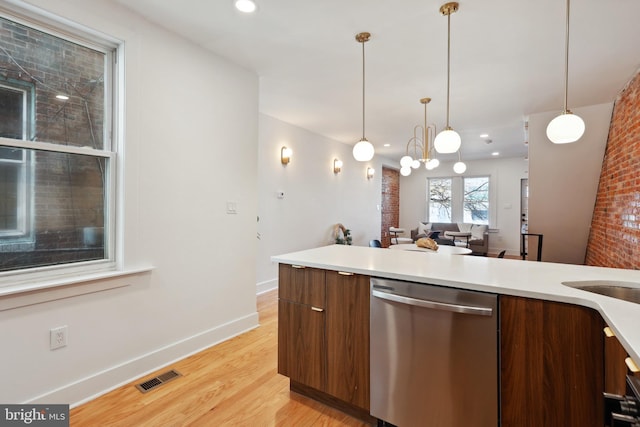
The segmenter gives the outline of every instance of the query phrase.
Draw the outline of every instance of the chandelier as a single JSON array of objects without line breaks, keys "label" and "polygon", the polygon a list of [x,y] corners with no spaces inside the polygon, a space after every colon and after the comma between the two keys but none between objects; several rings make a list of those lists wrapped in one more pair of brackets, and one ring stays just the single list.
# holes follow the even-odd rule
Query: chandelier
[{"label": "chandelier", "polygon": [[439,161],[435,156],[435,150],[433,146],[433,140],[436,130],[435,125],[427,125],[427,105],[431,100],[431,98],[421,98],[420,103],[424,105],[424,124],[414,126],[414,136],[408,142],[406,148],[406,155],[400,159],[400,163],[401,167],[400,172],[403,176],[410,176],[412,168],[416,169],[420,167],[421,163],[424,163],[426,169],[431,170],[439,165]]}]

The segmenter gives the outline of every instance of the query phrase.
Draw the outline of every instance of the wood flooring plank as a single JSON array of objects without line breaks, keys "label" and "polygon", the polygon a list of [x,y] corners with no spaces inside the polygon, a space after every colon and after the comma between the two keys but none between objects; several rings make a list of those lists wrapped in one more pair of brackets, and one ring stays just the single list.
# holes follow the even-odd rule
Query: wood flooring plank
[{"label": "wood flooring plank", "polygon": [[[277,289],[261,295],[257,299],[260,327],[191,356],[71,410],[70,421],[71,427],[93,427],[97,426],[118,427],[175,427],[232,426],[245,427],[296,426],[360,427],[366,424],[330,407],[290,391],[288,378],[277,374]],[[135,389],[135,385],[170,369],[177,369],[183,376],[144,394]]]}]

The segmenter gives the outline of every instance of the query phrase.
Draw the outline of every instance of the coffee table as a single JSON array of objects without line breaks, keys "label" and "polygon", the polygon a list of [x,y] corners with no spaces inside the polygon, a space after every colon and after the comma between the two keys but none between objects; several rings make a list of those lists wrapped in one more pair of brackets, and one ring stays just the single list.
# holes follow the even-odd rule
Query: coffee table
[{"label": "coffee table", "polygon": [[466,247],[470,246],[469,245],[469,238],[473,235],[469,232],[463,232],[445,231],[444,235],[450,237],[451,237],[455,244],[455,239],[458,238],[462,238],[462,237],[466,238]]}]

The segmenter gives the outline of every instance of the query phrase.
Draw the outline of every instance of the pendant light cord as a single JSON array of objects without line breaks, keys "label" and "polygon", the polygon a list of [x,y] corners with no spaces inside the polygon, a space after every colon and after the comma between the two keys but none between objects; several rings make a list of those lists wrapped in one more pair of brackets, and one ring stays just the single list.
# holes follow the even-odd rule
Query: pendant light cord
[{"label": "pendant light cord", "polygon": [[363,114],[362,123],[362,140],[365,140],[365,84],[365,41],[361,42],[362,46],[362,110]]},{"label": "pendant light cord", "polygon": [[447,45],[447,98],[446,119],[446,129],[450,128],[449,123],[449,113],[450,83],[450,24],[451,12],[447,16],[448,22],[447,26],[448,26],[447,40],[448,44]]},{"label": "pendant light cord", "polygon": [[568,90],[569,56],[569,39],[570,35],[569,31],[570,19],[570,0],[566,0],[566,23],[565,46],[565,82],[564,105],[564,113],[567,114],[568,102]]},{"label": "pendant light cord", "polygon": [[429,154],[430,154],[428,137],[427,118],[427,104],[425,101],[424,106],[424,124],[423,131],[424,129],[423,146],[423,153],[422,158],[425,159],[429,159]]}]

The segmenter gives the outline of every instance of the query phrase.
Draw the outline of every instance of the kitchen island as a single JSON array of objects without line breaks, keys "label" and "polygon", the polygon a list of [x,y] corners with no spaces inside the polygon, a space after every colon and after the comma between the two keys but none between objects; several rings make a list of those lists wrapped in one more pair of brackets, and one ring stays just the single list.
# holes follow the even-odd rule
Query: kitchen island
[{"label": "kitchen island", "polygon": [[[351,279],[362,288],[369,277],[377,277],[492,293],[500,296],[501,323],[501,419],[502,425],[518,425],[520,413],[546,412],[546,417],[560,415],[568,410],[556,401],[571,393],[570,405],[575,412],[597,409],[589,417],[601,419],[602,406],[601,397],[603,378],[603,339],[600,327],[606,324],[613,330],[623,349],[635,361],[640,360],[640,332],[637,326],[640,315],[640,305],[572,288],[561,284],[566,281],[602,280],[640,283],[640,272],[626,270],[481,257],[436,255],[431,257],[418,252],[382,250],[375,248],[333,245],[273,257],[281,266],[281,275],[284,267],[299,266],[325,274],[327,278],[327,292],[335,293],[344,287],[337,280],[352,274],[358,279]],[[354,293],[332,298],[327,295],[327,307],[315,307],[328,319],[336,317],[335,311],[346,310],[341,316],[348,315],[353,305],[352,297],[362,307],[362,296]],[[334,326],[326,329],[326,338],[318,331],[320,354],[327,354],[326,345],[333,334],[354,336],[351,331],[346,333]],[[350,354],[348,348],[342,358],[355,366],[368,363],[368,356]],[[586,385],[583,396],[576,393],[564,378],[576,376],[581,388]],[[291,378],[291,389],[310,395],[317,387],[308,388]],[[323,368],[320,377],[331,378],[331,371],[336,365],[335,360]],[[350,380],[354,389],[368,389],[368,384],[359,385],[358,375]],[[566,384],[550,384],[547,377]],[[349,396],[339,397],[339,401],[351,401]],[[560,393],[552,399],[548,399],[549,393]],[[356,404],[360,409],[367,410],[366,405]],[[349,321],[333,325],[350,325]],[[541,391],[534,389],[537,381]]]}]

